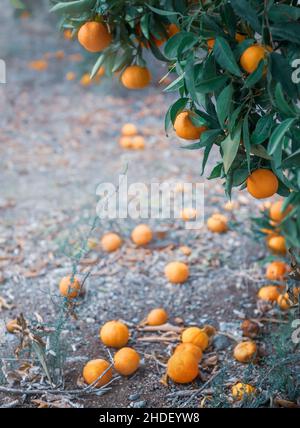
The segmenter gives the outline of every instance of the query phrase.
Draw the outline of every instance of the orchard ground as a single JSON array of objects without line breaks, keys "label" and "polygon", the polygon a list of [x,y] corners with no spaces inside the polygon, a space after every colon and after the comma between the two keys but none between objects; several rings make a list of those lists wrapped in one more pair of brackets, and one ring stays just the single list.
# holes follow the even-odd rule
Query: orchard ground
[{"label": "orchard ground", "polygon": [[[7,85],[0,85],[1,111],[0,155],[1,159],[0,242],[0,295],[8,304],[8,308],[0,308],[0,354],[4,375],[0,376],[2,386],[20,387],[17,369],[23,361],[14,361],[14,351],[18,343],[16,336],[5,333],[5,322],[21,313],[28,319],[41,319],[50,325],[57,317],[61,300],[58,294],[58,283],[63,276],[70,273],[72,264],[68,255],[88,230],[98,202],[95,193],[97,184],[104,181],[116,182],[128,162],[128,182],[172,181],[197,182],[205,179],[199,177],[202,155],[199,151],[182,151],[176,135],[165,136],[163,118],[170,100],[155,83],[145,91],[132,92],[122,89],[117,79],[103,78],[100,84],[83,87],[77,82],[85,71],[80,63],[72,62],[71,54],[82,52],[78,45],[59,37],[48,15],[37,15],[25,20],[16,20],[8,9],[4,11],[7,16],[1,17],[1,47],[7,67]],[[109,392],[102,396],[73,396],[61,404],[100,407],[170,407],[184,404],[190,396],[168,395],[174,392],[199,388],[222,366],[228,364],[227,380],[229,386],[242,378],[245,367],[233,361],[232,349],[242,335],[240,326],[243,318],[256,318],[256,295],[260,286],[265,284],[263,260],[269,255],[263,242],[253,241],[250,230],[250,216],[258,212],[259,204],[245,193],[235,191],[233,197],[240,207],[227,214],[231,220],[229,232],[223,235],[213,234],[204,226],[200,231],[186,231],[183,221],[149,221],[157,239],[144,249],[135,247],[130,240],[130,233],[137,223],[131,219],[101,224],[91,236],[99,241],[104,232],[118,231],[125,241],[121,249],[109,256],[97,249],[89,253],[79,264],[81,278],[92,267],[91,273],[86,281],[86,292],[76,308],[77,320],[72,318],[63,326],[62,337],[66,345],[64,373],[65,388],[75,388],[84,364],[91,358],[109,358],[98,337],[99,328],[106,320],[123,319],[132,331],[129,346],[133,346],[144,360],[144,365],[132,377],[116,379]],[[202,378],[187,386],[174,385],[171,381],[167,387],[160,381],[165,371],[164,366],[175,342],[138,341],[147,335],[163,338],[161,334],[138,331],[137,326],[154,307],[165,307],[173,325],[195,325],[212,324],[219,331],[202,364]],[[139,151],[124,151],[118,144],[121,126],[127,122],[135,123],[145,138],[146,148]],[[205,218],[217,211],[222,213],[226,202],[221,182],[205,181]],[[183,260],[190,265],[190,279],[182,285],[169,285],[163,274],[165,265],[172,260]],[[36,398],[49,402],[48,396],[29,396],[25,399],[8,394],[1,394],[0,403],[5,406],[15,400],[15,406],[37,406]],[[46,56],[48,63],[47,71],[38,72],[28,67],[29,62]],[[38,368],[25,377],[23,387],[39,382],[42,370]],[[184,256],[178,248],[185,244],[193,250],[191,256]],[[67,71],[74,71],[78,78],[74,81],[66,81]],[[58,59],[54,52],[64,50],[64,58]],[[267,313],[272,318],[277,317],[278,311]],[[199,406],[199,396],[190,403]],[[257,341],[263,348],[264,336]],[[208,163],[207,174],[213,166]],[[155,74],[157,80],[161,72]]]}]

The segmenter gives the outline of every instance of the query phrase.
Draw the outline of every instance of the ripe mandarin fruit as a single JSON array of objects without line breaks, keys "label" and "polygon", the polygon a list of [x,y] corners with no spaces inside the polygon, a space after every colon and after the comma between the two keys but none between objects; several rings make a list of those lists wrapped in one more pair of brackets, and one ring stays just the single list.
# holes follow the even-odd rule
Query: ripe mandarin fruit
[{"label": "ripe mandarin fruit", "polygon": [[189,352],[177,352],[172,355],[168,361],[167,366],[167,374],[174,382],[182,384],[189,383],[193,381],[197,377],[199,373],[198,362],[197,358]]},{"label": "ripe mandarin fruit", "polygon": [[121,81],[124,86],[129,89],[142,89],[146,87],[150,84],[151,78],[151,74],[148,68],[139,66],[137,65],[132,65],[127,67],[124,71],[121,76]]},{"label": "ripe mandarin fruit", "polygon": [[65,29],[63,33],[64,37],[66,40],[70,40],[72,39],[72,35],[73,33],[71,29]]},{"label": "ripe mandarin fruit", "polygon": [[278,288],[277,286],[269,285],[261,288],[260,289],[258,293],[258,297],[259,299],[272,302],[277,301],[279,294]]},{"label": "ripe mandarin fruit", "polygon": [[143,136],[137,135],[132,138],[132,148],[135,150],[140,150],[144,149],[145,145],[145,140]]},{"label": "ripe mandarin fruit", "polygon": [[283,279],[287,272],[287,266],[284,262],[280,261],[274,261],[268,265],[266,272],[266,278],[273,281],[279,280],[278,281]]},{"label": "ripe mandarin fruit", "polygon": [[127,149],[131,149],[133,147],[132,138],[133,137],[122,136],[119,141],[119,144],[122,148]]},{"label": "ripe mandarin fruit", "polygon": [[20,331],[21,327],[18,324],[17,319],[15,319],[8,321],[6,324],[6,329],[9,333],[14,334],[19,331]]},{"label": "ripe mandarin fruit", "polygon": [[157,308],[150,311],[147,317],[147,324],[151,326],[155,326],[165,324],[168,319],[168,315],[166,311],[162,308]]},{"label": "ripe mandarin fruit", "polygon": [[250,74],[254,72],[257,68],[261,60],[262,60],[266,57],[267,53],[267,49],[264,47],[260,45],[254,45],[249,47],[245,50],[241,56],[240,61],[240,63],[242,67],[246,72]]},{"label": "ripe mandarin fruit", "polygon": [[121,132],[122,136],[131,137],[137,135],[138,131],[136,126],[134,124],[130,123],[125,123],[127,124],[124,124],[121,130]]},{"label": "ripe mandarin fruit", "polygon": [[77,298],[80,293],[81,286],[79,280],[75,277],[70,276],[66,276],[61,279],[59,286],[60,294],[64,297],[66,297],[70,299]]},{"label": "ripe mandarin fruit", "polygon": [[88,385],[93,384],[100,376],[100,378],[94,386],[98,388],[108,383],[112,378],[112,368],[110,367],[110,363],[103,359],[95,359],[90,361],[83,367],[83,377],[85,381]]},{"label": "ripe mandarin fruit", "polygon": [[291,206],[287,207],[283,213],[282,210],[283,204],[284,202],[282,201],[277,201],[271,205],[269,213],[271,220],[272,220],[277,223],[281,222],[287,215],[291,210],[292,208]]},{"label": "ripe mandarin fruit", "polygon": [[184,208],[180,213],[180,215],[181,219],[185,221],[189,221],[195,219],[197,214],[197,213],[196,209],[192,208]]},{"label": "ripe mandarin fruit", "polygon": [[238,401],[242,400],[246,394],[247,397],[248,396],[255,393],[256,389],[256,388],[251,385],[239,382],[232,387],[232,396]]},{"label": "ripe mandarin fruit", "polygon": [[66,80],[71,81],[75,80],[76,76],[77,75],[73,72],[67,72],[66,75]]},{"label": "ripe mandarin fruit", "polygon": [[290,301],[288,293],[284,293],[286,294],[280,295],[278,296],[277,303],[279,305],[280,309],[284,310],[288,310],[289,309],[291,305],[291,301]]},{"label": "ripe mandarin fruit", "polygon": [[169,38],[170,38],[179,32],[180,32],[180,30],[178,26],[176,24],[172,23],[167,26],[167,33]]},{"label": "ripe mandarin fruit", "polygon": [[119,321],[114,320],[108,322],[104,324],[100,330],[100,338],[104,345],[115,348],[121,348],[126,345],[129,339],[129,331],[126,325]]},{"label": "ripe mandarin fruit", "polygon": [[192,113],[189,111],[183,111],[177,115],[174,125],[174,129],[178,137],[188,140],[194,140],[199,139],[202,133],[207,130],[207,127],[203,126],[198,127],[193,124],[190,118]]},{"label": "ripe mandarin fruit", "polygon": [[80,80],[80,84],[83,86],[87,86],[91,85],[92,81],[90,78],[90,75],[87,73],[83,74],[83,75]]},{"label": "ripe mandarin fruit", "polygon": [[183,283],[188,279],[189,275],[189,268],[185,263],[181,262],[170,262],[165,268],[165,275],[168,280],[172,283]]},{"label": "ripe mandarin fruit", "polygon": [[258,169],[253,171],[247,179],[247,189],[250,194],[257,199],[261,199],[266,198],[272,196],[277,192],[279,184],[276,176],[271,170],[265,169]]},{"label": "ripe mandarin fruit", "polygon": [[118,234],[114,233],[107,233],[102,237],[101,242],[102,249],[106,252],[113,252],[120,248],[120,247],[122,244],[122,240]]},{"label": "ripe mandarin fruit", "polygon": [[205,332],[201,329],[198,327],[189,327],[183,331],[182,336],[181,338],[183,343],[191,343],[199,347],[203,351],[208,347],[209,343],[209,338],[206,332]]},{"label": "ripe mandarin fruit", "polygon": [[187,352],[191,354],[196,358],[198,362],[202,359],[202,352],[201,348],[197,346],[192,343],[181,343],[175,348],[174,353],[183,352]]},{"label": "ripe mandarin fruit", "polygon": [[[235,38],[235,40],[239,43],[243,42],[246,38],[246,35],[240,33],[236,33]],[[210,51],[211,50],[212,50],[215,44],[215,39],[213,38],[207,40],[207,45]]]},{"label": "ripe mandarin fruit", "polygon": [[103,50],[109,46],[112,40],[112,37],[108,30],[107,26],[102,23],[93,21],[91,22],[87,22],[82,25],[78,33],[78,41],[84,48],[90,52],[99,52]]},{"label": "ripe mandarin fruit", "polygon": [[257,347],[254,341],[245,341],[245,342],[238,343],[234,349],[234,358],[238,361],[243,363],[247,363],[253,360],[255,356],[257,351]]},{"label": "ripe mandarin fruit", "polygon": [[137,370],[139,366],[140,360],[139,354],[133,349],[129,347],[125,347],[116,352],[116,353],[114,357],[114,367],[117,372],[121,374],[121,375],[128,376],[132,374]]},{"label": "ripe mandarin fruit", "polygon": [[137,226],[136,226],[132,232],[131,237],[133,242],[138,246],[143,246],[149,244],[153,237],[153,234],[151,229],[148,225],[144,224],[141,224]]},{"label": "ripe mandarin fruit", "polygon": [[285,238],[283,236],[277,235],[279,236],[270,236],[267,242],[269,249],[276,253],[281,254],[286,254],[286,250],[287,251]]},{"label": "ripe mandarin fruit", "polygon": [[228,230],[227,219],[226,217],[220,214],[213,214],[207,221],[207,226],[210,231],[216,233],[224,233]]}]

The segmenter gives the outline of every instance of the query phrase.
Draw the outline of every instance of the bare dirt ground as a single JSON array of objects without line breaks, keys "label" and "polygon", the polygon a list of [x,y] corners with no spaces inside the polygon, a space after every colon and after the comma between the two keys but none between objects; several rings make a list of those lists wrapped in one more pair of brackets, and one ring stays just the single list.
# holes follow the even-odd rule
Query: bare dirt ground
[{"label": "bare dirt ground", "polygon": [[[21,313],[29,320],[35,320],[53,326],[61,317],[62,300],[58,295],[58,281],[71,271],[72,263],[68,253],[77,248],[95,215],[97,200],[95,189],[99,182],[116,182],[128,163],[128,182],[174,181],[203,182],[199,174],[202,156],[198,151],[182,151],[176,136],[165,137],[162,119],[170,100],[157,85],[144,92],[127,92],[120,88],[116,78],[112,84],[107,77],[98,85],[83,87],[76,81],[66,81],[65,76],[68,71],[82,72],[82,66],[71,61],[70,55],[81,50],[76,43],[68,42],[58,35],[48,16],[39,14],[26,20],[16,20],[8,10],[1,20],[1,47],[7,63],[7,85],[0,85],[1,111],[0,155],[1,159],[0,179],[1,187],[0,212],[0,295],[9,305],[0,309],[0,356],[2,360],[2,385],[6,387],[42,388],[41,371],[33,360],[29,365],[27,350],[21,352],[21,361],[15,361],[14,351],[19,342],[16,336],[5,333],[5,322]],[[231,220],[230,232],[223,235],[213,235],[204,227],[196,231],[187,231],[182,221],[149,221],[157,237],[147,249],[136,249],[130,241],[130,232],[137,222],[131,219],[101,223],[91,235],[98,240],[105,231],[118,230],[125,242],[121,250],[111,255],[106,255],[98,249],[92,251],[81,260],[78,273],[83,277],[92,268],[86,283],[86,292],[76,308],[77,320],[70,317],[62,326],[61,338],[64,345],[64,388],[75,389],[84,363],[89,359],[108,356],[98,337],[99,327],[107,320],[123,319],[131,329],[130,344],[138,350],[143,358],[143,366],[133,377],[117,379],[104,396],[56,395],[54,405],[94,407],[165,407],[185,405],[190,395],[181,396],[178,391],[200,388],[227,361],[231,362],[228,378],[232,383],[242,375],[244,368],[232,361],[232,348],[240,334],[241,319],[255,315],[257,289],[263,282],[262,271],[257,262],[266,256],[264,246],[249,237],[249,217],[259,209],[247,195],[235,193],[233,199],[239,202],[239,209],[228,214]],[[194,325],[213,324],[219,332],[206,354],[201,378],[187,386],[164,385],[160,382],[165,370],[164,365],[175,342],[155,342],[138,340],[148,335],[136,327],[151,308],[163,305],[170,314],[170,322],[175,325]],[[125,151],[117,145],[121,126],[127,122],[134,122],[147,140],[144,151]],[[191,273],[189,281],[180,286],[169,285],[163,274],[165,263],[179,259],[189,262]],[[205,181],[205,217],[214,212],[223,210],[225,200],[221,183]],[[0,398],[2,405],[37,407],[40,398],[44,404],[54,400],[48,394],[18,396],[4,392]],[[50,57],[47,71],[38,72],[28,68],[28,62],[46,56]],[[188,245],[192,250],[192,256],[184,256],[179,249],[180,245]],[[53,53],[64,49],[65,57],[58,60]],[[198,407],[201,397],[197,396],[189,403]],[[213,166],[210,161],[207,171]]]}]

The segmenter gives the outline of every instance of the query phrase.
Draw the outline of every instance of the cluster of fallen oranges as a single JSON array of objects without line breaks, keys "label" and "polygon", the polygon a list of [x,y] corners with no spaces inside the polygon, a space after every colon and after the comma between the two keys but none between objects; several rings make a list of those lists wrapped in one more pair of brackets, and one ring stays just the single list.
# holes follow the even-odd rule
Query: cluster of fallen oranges
[{"label": "cluster of fallen oranges", "polygon": [[132,150],[143,150],[145,147],[145,140],[143,136],[139,135],[137,127],[134,124],[130,123],[126,123],[128,124],[124,124],[121,130],[121,136],[119,140],[119,144],[121,148]]},{"label": "cluster of fallen oranges", "polygon": [[[119,374],[125,376],[129,376],[135,373],[138,369],[140,365],[140,356],[136,350],[131,347],[127,347],[130,336],[129,328],[122,321],[112,320],[104,324],[100,329],[99,336],[101,341],[107,347],[119,350],[114,354],[112,362],[102,359],[95,359],[88,362],[83,369],[83,378],[87,384],[98,388],[107,384],[112,380],[113,373],[113,369]],[[193,381],[199,376],[199,365],[202,358],[203,354],[210,344],[211,340],[215,333],[215,329],[211,326],[207,325],[203,328],[194,326],[184,329],[181,335],[181,342],[176,346],[167,362],[166,375],[174,382],[180,384],[185,384]],[[235,348],[233,354],[235,359],[240,362],[245,363],[253,361],[257,351],[256,344],[252,341],[240,342]],[[149,313],[146,319],[145,324],[152,326],[162,326],[168,321],[168,313],[162,308],[156,308]],[[239,382],[232,386],[232,395],[235,399],[240,400],[245,396],[255,392],[256,390],[253,386]]]},{"label": "cluster of fallen oranges", "polygon": [[[289,267],[282,261],[274,261],[269,264],[266,270],[266,278],[271,281],[281,282],[280,284],[272,285],[274,284],[262,286],[258,293],[258,298],[264,301],[268,302],[272,304],[277,304],[283,311],[287,310],[291,307],[293,303],[290,298],[289,294],[285,291],[286,289],[284,282],[289,271]],[[300,288],[294,288],[293,293],[293,299],[295,303],[298,299],[300,294]]]}]

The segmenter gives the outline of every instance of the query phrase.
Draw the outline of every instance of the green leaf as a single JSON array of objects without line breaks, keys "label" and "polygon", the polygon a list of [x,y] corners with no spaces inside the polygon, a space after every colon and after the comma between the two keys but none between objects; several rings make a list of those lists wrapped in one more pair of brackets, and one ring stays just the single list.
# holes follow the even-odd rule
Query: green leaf
[{"label": "green leaf", "polygon": [[222,141],[221,145],[223,153],[223,158],[224,170],[226,174],[229,170],[237,154],[238,150],[241,140],[241,123],[237,128],[237,129],[233,136],[229,135]]},{"label": "green leaf", "polygon": [[257,122],[256,127],[251,137],[251,143],[255,145],[257,144],[261,144],[268,139],[271,133],[272,127],[274,123],[273,118],[271,115],[265,115],[260,118]]},{"label": "green leaf", "polygon": [[250,161],[251,147],[249,131],[249,115],[247,114],[244,119],[243,124],[242,132],[243,138],[243,143],[245,148],[247,160],[248,171],[250,174],[251,170]]},{"label": "green leaf", "polygon": [[163,16],[173,16],[180,15],[180,13],[175,11],[170,11],[157,8],[152,6],[148,4],[146,4],[148,8],[157,14]]},{"label": "green leaf", "polygon": [[282,85],[278,82],[275,89],[275,95],[276,107],[278,108],[279,112],[286,116],[291,117],[295,117],[297,114],[294,108],[287,102],[282,89]]},{"label": "green leaf", "polygon": [[254,72],[249,75],[245,81],[245,87],[250,88],[260,81],[263,76],[263,74],[265,66],[265,61],[263,60],[261,60],[258,66]]},{"label": "green leaf", "polygon": [[182,53],[190,49],[199,41],[198,37],[194,34],[189,32],[185,32],[181,32],[176,34],[167,41],[164,47],[164,53],[167,58],[172,59],[177,59],[178,56],[178,52]]},{"label": "green leaf", "polygon": [[66,2],[62,2],[58,3],[50,9],[50,12],[60,12],[72,14],[75,13],[80,13],[93,8],[95,4],[96,0],[75,0],[77,1]]},{"label": "green leaf", "polygon": [[165,128],[166,134],[170,128],[174,123],[177,116],[186,106],[190,99],[186,98],[179,98],[176,102],[171,105],[165,117]]},{"label": "green leaf", "polygon": [[286,133],[294,122],[296,120],[291,118],[285,120],[279,125],[276,127],[271,136],[269,141],[268,148],[268,154],[273,155],[278,148],[282,145],[283,139]]},{"label": "green leaf", "polygon": [[286,168],[296,167],[300,165],[300,149],[294,153],[287,157],[283,160],[282,165],[285,169]]},{"label": "green leaf", "polygon": [[300,8],[282,4],[275,4],[270,8],[269,13],[269,19],[270,21],[279,22],[291,22],[289,21],[294,20],[296,21],[300,19]]},{"label": "green leaf", "polygon": [[213,50],[216,60],[219,64],[222,67],[228,71],[236,76],[241,77],[242,73],[238,66],[234,55],[227,41],[222,37],[217,37],[215,43]]},{"label": "green leaf", "polygon": [[260,21],[258,17],[257,11],[252,7],[249,1],[245,0],[231,0],[231,4],[234,10],[239,17],[248,22],[251,26],[257,33],[261,34],[262,26]]},{"label": "green leaf", "polygon": [[272,160],[272,158],[268,153],[266,149],[261,145],[256,145],[258,146],[251,146],[251,153],[254,155],[266,160]]},{"label": "green leaf", "polygon": [[205,94],[210,93],[212,93],[221,89],[224,85],[227,82],[228,78],[227,76],[216,76],[218,77],[214,77],[204,80],[204,79],[196,85],[196,90],[201,93]]},{"label": "green leaf", "polygon": [[200,142],[202,145],[202,147],[205,146],[204,154],[203,157],[201,175],[205,174],[204,173],[206,164],[211,150],[213,146],[216,142],[220,134],[220,130],[211,130],[204,132],[201,136]]},{"label": "green leaf", "polygon": [[270,65],[271,73],[272,77],[275,81],[280,82],[285,92],[292,98],[297,97],[297,90],[296,86],[292,81],[293,68],[290,65],[287,59],[283,55],[276,53],[272,52],[270,55]]},{"label": "green leaf", "polygon": [[286,22],[281,22],[283,23],[278,23],[271,26],[270,28],[272,35],[273,39],[279,41],[289,41],[296,44],[300,44],[300,24],[295,22],[290,22],[287,26]]},{"label": "green leaf", "polygon": [[219,95],[217,99],[216,108],[217,113],[220,125],[223,127],[226,119],[230,113],[231,106],[232,102],[233,90],[233,85],[230,83],[229,85],[225,87]]},{"label": "green leaf", "polygon": [[90,78],[93,79],[96,75],[101,66],[104,63],[105,59],[105,55],[101,53],[93,67],[93,68],[91,72]]},{"label": "green leaf", "polygon": [[208,178],[208,180],[214,179],[220,177],[221,177],[223,170],[223,163],[221,162],[215,166],[211,172],[210,176],[206,178]]},{"label": "green leaf", "polygon": [[176,79],[167,86],[164,90],[164,92],[169,92],[176,91],[181,87],[183,86],[184,82],[184,78],[185,74],[183,73]]}]

